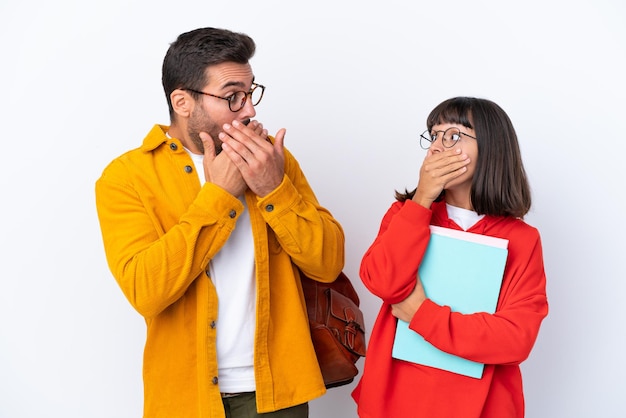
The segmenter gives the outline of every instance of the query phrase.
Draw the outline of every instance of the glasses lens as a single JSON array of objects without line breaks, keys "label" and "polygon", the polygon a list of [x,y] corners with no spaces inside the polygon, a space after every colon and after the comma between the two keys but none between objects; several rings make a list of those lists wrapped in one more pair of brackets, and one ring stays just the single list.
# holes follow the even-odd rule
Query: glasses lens
[{"label": "glasses lens", "polygon": [[256,106],[260,102],[263,96],[264,90],[264,86],[260,85],[256,85],[250,93],[251,104],[252,102],[253,106]]},{"label": "glasses lens", "polygon": [[444,132],[443,139],[443,143],[444,147],[448,148],[452,147],[457,143],[460,138],[460,133],[459,129],[455,128],[449,128]]},{"label": "glasses lens", "polygon": [[433,139],[429,131],[425,130],[420,136],[420,146],[424,149],[429,149],[433,141]]},{"label": "glasses lens", "polygon": [[247,96],[245,92],[241,91],[240,91],[232,95],[229,101],[229,107],[231,111],[235,112],[240,110],[244,106]]}]

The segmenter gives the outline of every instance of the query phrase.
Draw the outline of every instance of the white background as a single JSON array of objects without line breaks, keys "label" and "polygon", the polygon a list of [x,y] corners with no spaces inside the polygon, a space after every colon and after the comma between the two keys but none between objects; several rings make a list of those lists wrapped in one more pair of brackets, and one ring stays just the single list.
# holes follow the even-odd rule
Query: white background
[{"label": "white background", "polygon": [[[361,257],[377,233],[381,217],[392,202],[394,189],[414,188],[423,154],[417,140],[430,110],[444,99],[461,94],[488,98],[503,106],[517,129],[535,203],[526,220],[541,230],[551,309],[531,356],[523,365],[528,418],[623,417],[626,406],[625,204],[626,132],[625,110],[626,6],[621,0],[522,1],[326,1],[300,2],[256,1],[218,2],[198,1],[1,1],[0,6],[0,108],[2,147],[0,154],[1,217],[0,245],[0,417],[136,418],[142,415],[141,361],[145,334],[143,319],[129,306],[107,268],[94,203],[94,183],[109,160],[138,145],[154,123],[170,123],[159,77],[163,54],[179,33],[203,26],[216,26],[246,32],[256,40],[259,48],[252,64],[258,81],[268,86],[257,116],[272,133],[287,127],[286,145],[297,156],[320,200],[343,224],[347,240],[346,270],[359,290],[367,325],[372,326],[380,301],[367,293],[357,276]],[[332,390],[311,404],[311,417],[357,417],[350,386]]]}]

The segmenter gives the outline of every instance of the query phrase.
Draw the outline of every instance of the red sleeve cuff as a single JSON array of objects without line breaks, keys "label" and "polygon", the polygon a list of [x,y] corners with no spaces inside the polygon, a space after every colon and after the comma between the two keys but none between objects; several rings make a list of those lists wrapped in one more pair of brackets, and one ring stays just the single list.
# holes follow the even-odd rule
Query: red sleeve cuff
[{"label": "red sleeve cuff", "polygon": [[416,203],[411,200],[407,200],[402,207],[398,213],[402,218],[412,222],[426,223],[429,224],[432,216],[432,211]]},{"label": "red sleeve cuff", "polygon": [[435,332],[436,328],[442,323],[438,317],[443,317],[449,314],[449,308],[440,306],[428,298],[421,305],[409,323],[409,328],[421,335],[425,338]]}]

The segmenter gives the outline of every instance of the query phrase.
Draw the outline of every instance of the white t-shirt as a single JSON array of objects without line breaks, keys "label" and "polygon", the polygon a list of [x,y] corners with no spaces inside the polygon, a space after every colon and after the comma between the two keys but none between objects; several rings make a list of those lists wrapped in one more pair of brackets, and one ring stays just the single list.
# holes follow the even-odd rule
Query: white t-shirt
[{"label": "white t-shirt", "polygon": [[[209,266],[211,279],[216,288],[218,299],[217,344],[218,368],[220,391],[231,393],[255,391],[254,365],[254,342],[256,318],[256,288],[254,258],[254,244],[249,213],[244,196],[238,198],[244,204],[244,210],[239,217],[235,228],[222,248],[212,259]],[[187,150],[193,161],[202,184],[204,181],[203,156],[192,153]]]},{"label": "white t-shirt", "polygon": [[448,216],[451,219],[464,230],[466,231],[470,228],[481,219],[485,216],[483,215],[479,215],[473,211],[457,207],[446,204]]}]

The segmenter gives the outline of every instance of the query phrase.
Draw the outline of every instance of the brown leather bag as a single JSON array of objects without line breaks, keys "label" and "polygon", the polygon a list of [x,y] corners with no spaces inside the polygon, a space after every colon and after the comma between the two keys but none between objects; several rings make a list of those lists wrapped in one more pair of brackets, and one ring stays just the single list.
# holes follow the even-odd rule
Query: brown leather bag
[{"label": "brown leather bag", "polygon": [[355,365],[359,358],[365,356],[366,351],[364,317],[359,307],[359,297],[347,276],[342,272],[333,283],[323,283],[310,279],[300,272],[302,285],[306,302],[312,339],[326,387],[330,388],[344,385],[352,382],[359,371]]}]

